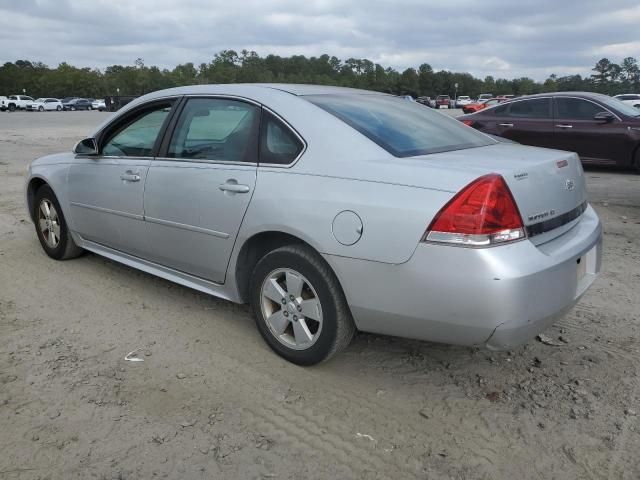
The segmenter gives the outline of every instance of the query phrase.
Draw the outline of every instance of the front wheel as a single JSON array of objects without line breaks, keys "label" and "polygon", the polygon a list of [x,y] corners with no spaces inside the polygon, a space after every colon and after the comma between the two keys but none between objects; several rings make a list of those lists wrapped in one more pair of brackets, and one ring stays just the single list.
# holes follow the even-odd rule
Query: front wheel
[{"label": "front wheel", "polygon": [[44,185],[38,189],[35,198],[33,216],[37,235],[43,249],[48,256],[57,260],[63,260],[76,257],[83,253],[83,250],[75,244],[69,230],[61,208],[55,195],[51,188],[47,185]]},{"label": "front wheel", "polygon": [[42,106],[41,106],[37,109],[41,112],[45,111],[44,110],[44,107]]},{"label": "front wheel", "polygon": [[277,249],[264,256],[255,267],[251,280],[251,302],[257,326],[265,341],[277,354],[298,365],[313,365],[328,359],[348,346],[355,333],[355,326],[343,292],[335,275],[323,259],[311,249],[303,245],[289,245]]},{"label": "front wheel", "polygon": [[75,111],[76,109],[76,107],[72,106],[70,108],[71,111]]},{"label": "front wheel", "polygon": [[90,110],[88,111],[92,110],[92,106],[90,104],[87,108],[87,110]]},{"label": "front wheel", "polygon": [[14,112],[16,109],[16,105],[12,104],[10,104],[8,108],[10,112]]}]

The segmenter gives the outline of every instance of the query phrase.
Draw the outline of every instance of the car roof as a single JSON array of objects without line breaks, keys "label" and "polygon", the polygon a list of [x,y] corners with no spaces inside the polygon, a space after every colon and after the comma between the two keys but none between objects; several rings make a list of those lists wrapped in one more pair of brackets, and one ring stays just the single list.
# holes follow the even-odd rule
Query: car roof
[{"label": "car roof", "polygon": [[517,98],[517,100],[523,99],[527,99],[541,97],[575,97],[588,99],[592,99],[611,98],[606,95],[598,93],[591,92],[577,91],[567,91],[565,92],[552,92],[535,94],[522,96]]},{"label": "car roof", "polygon": [[213,94],[227,92],[239,93],[245,91],[247,94],[256,89],[268,89],[281,91],[297,96],[331,94],[355,94],[386,95],[383,93],[370,90],[333,86],[302,84],[260,83],[235,83],[233,84],[216,84],[194,85],[172,88],[155,92],[149,95],[158,94],[169,94],[173,95],[190,94]]}]

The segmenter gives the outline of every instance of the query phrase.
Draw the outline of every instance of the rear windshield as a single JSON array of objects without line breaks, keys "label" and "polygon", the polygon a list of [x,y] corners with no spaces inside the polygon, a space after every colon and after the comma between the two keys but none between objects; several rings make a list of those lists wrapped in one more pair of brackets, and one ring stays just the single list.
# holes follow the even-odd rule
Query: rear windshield
[{"label": "rear windshield", "polygon": [[304,98],[340,119],[396,157],[406,157],[471,148],[489,145],[497,142],[454,119],[430,109],[418,103],[410,102],[388,95],[354,95],[311,95]]}]

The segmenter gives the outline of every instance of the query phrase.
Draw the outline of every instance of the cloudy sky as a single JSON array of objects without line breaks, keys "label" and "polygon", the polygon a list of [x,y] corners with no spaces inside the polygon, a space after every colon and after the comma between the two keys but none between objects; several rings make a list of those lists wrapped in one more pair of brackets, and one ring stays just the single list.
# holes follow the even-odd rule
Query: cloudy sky
[{"label": "cloudy sky", "polygon": [[640,2],[636,0],[482,0],[157,0],[0,0],[0,62],[29,59],[54,66],[63,61],[79,66],[102,67],[113,64],[131,64],[140,56],[146,64],[171,68],[177,64],[207,62],[221,49],[254,50],[262,56],[271,53],[282,55],[302,54],[309,56],[325,53],[344,59],[350,57],[365,58],[400,70],[426,62],[438,70],[467,71],[477,76],[546,78],[550,74],[589,74],[596,61],[604,56],[618,62],[625,56],[640,57]]}]

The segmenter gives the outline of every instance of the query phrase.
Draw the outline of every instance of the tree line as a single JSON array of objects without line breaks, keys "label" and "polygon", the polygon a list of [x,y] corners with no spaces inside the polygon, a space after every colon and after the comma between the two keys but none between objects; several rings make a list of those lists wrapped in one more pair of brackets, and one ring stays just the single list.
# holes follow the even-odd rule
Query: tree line
[{"label": "tree line", "polygon": [[199,84],[257,82],[306,83],[354,87],[396,94],[418,96],[454,95],[458,84],[457,93],[474,97],[482,93],[523,95],[543,92],[562,91],[593,91],[611,95],[640,91],[640,70],[636,58],[628,57],[617,64],[606,58],[599,60],[593,68],[593,74],[589,76],[574,75],[564,76],[551,75],[542,83],[526,77],[507,79],[487,76],[483,79],[476,78],[470,74],[443,70],[436,71],[427,63],[400,72],[392,68],[386,68],[367,59],[350,58],[344,61],[334,56],[307,57],[300,55],[285,57],[274,55],[260,56],[254,51],[224,50],[215,54],[211,62],[198,65],[191,63],[181,64],[172,69],[161,69],[155,66],[147,66],[140,57],[131,66],[113,65],[102,70],[76,67],[63,62],[53,69],[43,63],[20,60],[5,63],[0,69],[0,95],[25,94],[35,97],[53,97],[76,96],[97,98],[119,95],[140,95],[157,90],[177,86]]}]

